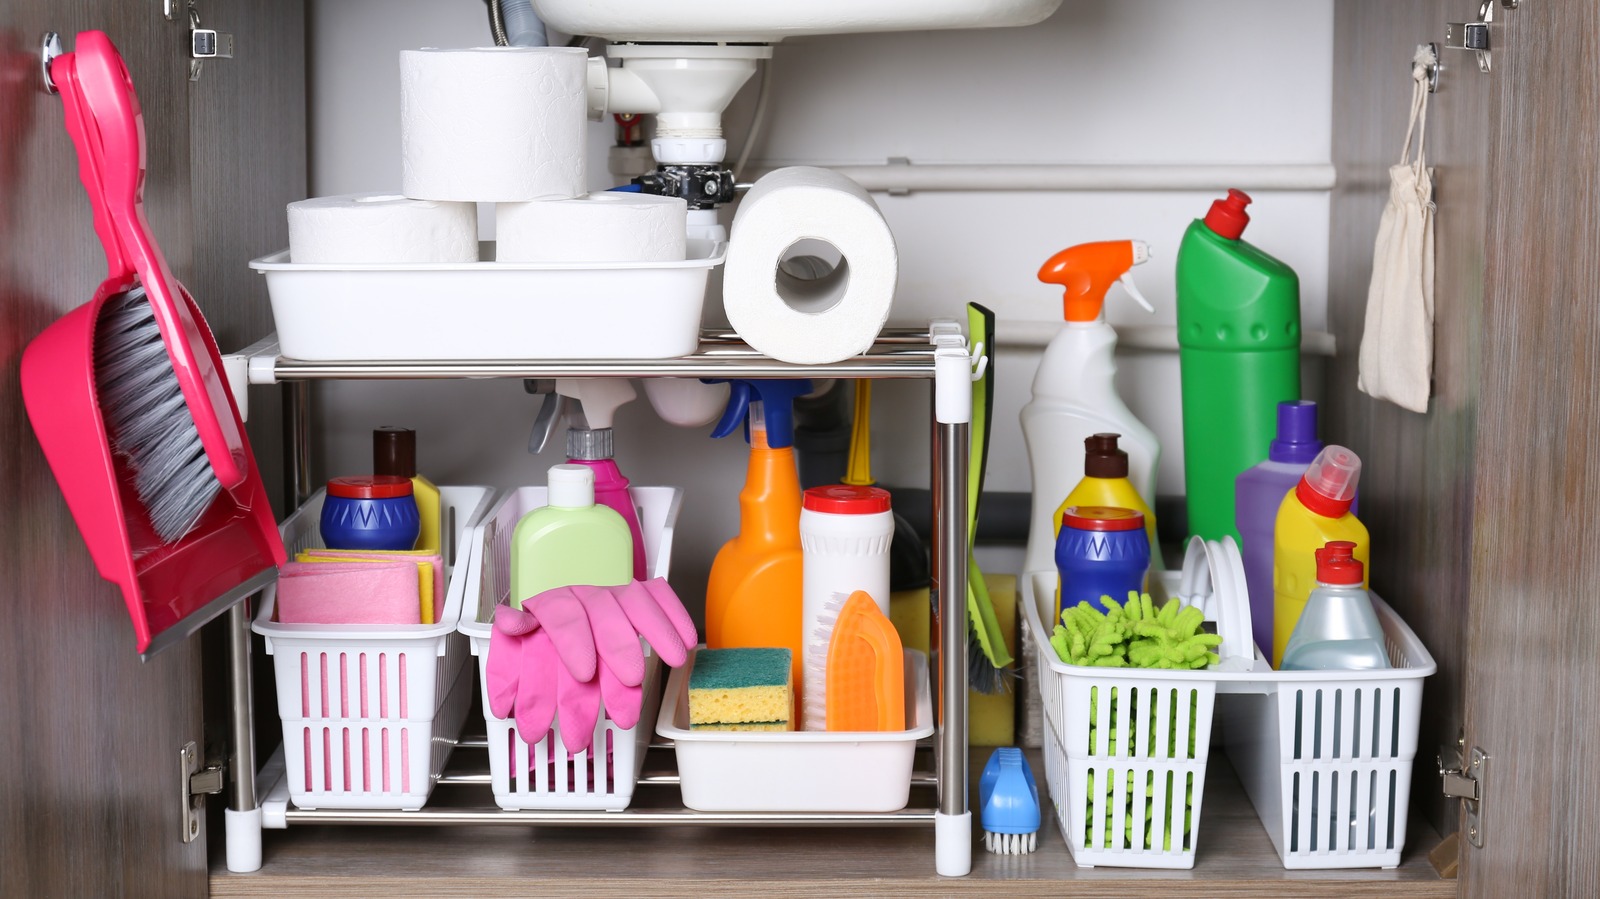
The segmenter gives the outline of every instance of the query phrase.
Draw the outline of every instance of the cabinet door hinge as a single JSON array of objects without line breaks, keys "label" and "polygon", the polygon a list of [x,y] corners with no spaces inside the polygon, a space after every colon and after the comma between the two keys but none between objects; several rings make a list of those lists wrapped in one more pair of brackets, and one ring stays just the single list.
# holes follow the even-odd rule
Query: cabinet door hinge
[{"label": "cabinet door hinge", "polygon": [[1441,749],[1438,759],[1444,796],[1462,800],[1465,813],[1464,825],[1468,842],[1475,848],[1483,848],[1482,814],[1485,795],[1487,763],[1490,757],[1476,746],[1467,751],[1463,737],[1456,746]]},{"label": "cabinet door hinge", "polygon": [[211,764],[201,769],[198,749],[195,741],[188,741],[180,750],[180,777],[183,813],[183,843],[190,843],[199,836],[201,814],[204,810],[205,796],[223,792],[225,767],[220,764]]}]

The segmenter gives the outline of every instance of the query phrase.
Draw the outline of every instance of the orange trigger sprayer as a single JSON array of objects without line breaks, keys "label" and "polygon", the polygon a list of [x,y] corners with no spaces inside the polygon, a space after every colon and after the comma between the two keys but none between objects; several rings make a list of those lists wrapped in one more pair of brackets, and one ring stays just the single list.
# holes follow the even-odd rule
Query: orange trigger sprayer
[{"label": "orange trigger sprayer", "polygon": [[1040,269],[1038,275],[1040,281],[1064,287],[1064,319],[1069,322],[1093,322],[1101,319],[1107,294],[1113,283],[1121,283],[1131,296],[1148,312],[1154,312],[1154,308],[1138,289],[1131,276],[1131,269],[1149,260],[1149,247],[1144,241],[1120,240],[1082,244],[1057,252]]}]

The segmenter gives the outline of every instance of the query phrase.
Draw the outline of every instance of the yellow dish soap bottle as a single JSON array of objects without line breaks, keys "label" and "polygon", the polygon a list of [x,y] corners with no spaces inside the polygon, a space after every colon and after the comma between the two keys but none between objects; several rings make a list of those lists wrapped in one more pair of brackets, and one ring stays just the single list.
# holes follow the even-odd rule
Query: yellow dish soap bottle
[{"label": "yellow dish soap bottle", "polygon": [[1273,566],[1274,606],[1272,664],[1277,668],[1312,591],[1318,586],[1316,552],[1335,540],[1352,543],[1351,556],[1361,564],[1363,589],[1367,586],[1370,540],[1366,526],[1349,511],[1357,486],[1361,463],[1355,452],[1341,446],[1329,445],[1318,454],[1294,489],[1288,492],[1279,508],[1275,524]]},{"label": "yellow dish soap bottle", "polygon": [[1065,510],[1073,506],[1116,507],[1142,512],[1151,549],[1152,569],[1162,568],[1154,513],[1129,479],[1129,456],[1118,445],[1120,435],[1115,433],[1097,433],[1085,438],[1084,476],[1052,515],[1053,538],[1059,537]]}]

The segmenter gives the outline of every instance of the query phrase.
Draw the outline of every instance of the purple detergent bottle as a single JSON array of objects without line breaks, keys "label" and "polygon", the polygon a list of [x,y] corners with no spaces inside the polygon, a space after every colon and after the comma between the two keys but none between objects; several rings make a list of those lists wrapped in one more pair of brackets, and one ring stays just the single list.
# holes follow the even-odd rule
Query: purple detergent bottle
[{"label": "purple detergent bottle", "polygon": [[1271,650],[1274,632],[1273,543],[1277,512],[1286,494],[1293,489],[1324,445],[1318,436],[1317,407],[1314,401],[1301,400],[1278,403],[1276,437],[1270,444],[1268,460],[1247,469],[1237,477],[1235,485],[1235,526],[1240,538],[1251,612],[1253,636],[1257,646]]}]

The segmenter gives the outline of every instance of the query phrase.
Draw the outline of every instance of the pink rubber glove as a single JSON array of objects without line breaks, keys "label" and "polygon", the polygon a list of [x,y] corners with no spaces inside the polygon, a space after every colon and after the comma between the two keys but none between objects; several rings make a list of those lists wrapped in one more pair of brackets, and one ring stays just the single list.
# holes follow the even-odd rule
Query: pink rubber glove
[{"label": "pink rubber glove", "polygon": [[699,642],[691,617],[663,578],[648,582],[635,581],[619,587],[582,587],[574,589],[589,615],[600,661],[598,672],[599,690],[607,715],[618,727],[626,729],[637,724],[641,713],[645,667],[639,638],[643,637],[670,667],[679,667],[686,661],[689,647]]},{"label": "pink rubber glove", "polygon": [[571,587],[558,587],[522,600],[522,609],[537,620],[539,630],[546,634],[571,676],[581,683],[594,680],[597,660],[596,643],[585,608]]},{"label": "pink rubber glove", "polygon": [[637,633],[645,639],[669,667],[681,667],[687,660],[689,649],[698,644],[698,635],[692,618],[664,577],[643,582],[635,581],[614,591],[618,601]]},{"label": "pink rubber glove", "polygon": [[507,719],[513,714],[522,664],[523,640],[538,624],[531,614],[499,604],[495,610],[493,627],[491,631],[489,653],[485,667],[485,684],[491,712],[496,718]]}]

